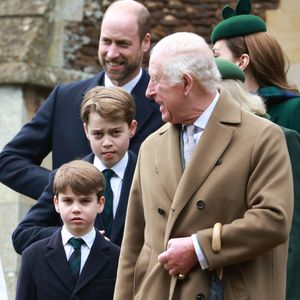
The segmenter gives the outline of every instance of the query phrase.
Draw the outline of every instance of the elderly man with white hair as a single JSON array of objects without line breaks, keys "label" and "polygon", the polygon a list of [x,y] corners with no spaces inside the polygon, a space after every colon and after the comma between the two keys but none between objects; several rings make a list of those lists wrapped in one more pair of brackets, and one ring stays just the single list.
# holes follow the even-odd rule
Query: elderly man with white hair
[{"label": "elderly man with white hair", "polygon": [[282,131],[277,125],[244,110],[240,106],[225,89],[220,88],[220,77],[212,52],[203,38],[195,34],[180,32],[163,38],[153,49],[149,63],[150,82],[145,94],[159,105],[163,120],[167,123],[146,139],[140,150],[129,201],[114,298],[116,300],[169,300],[210,299],[212,277],[216,274],[222,278],[223,299],[284,299],[287,252],[287,241],[292,219],[293,191],[291,168],[286,144]]}]

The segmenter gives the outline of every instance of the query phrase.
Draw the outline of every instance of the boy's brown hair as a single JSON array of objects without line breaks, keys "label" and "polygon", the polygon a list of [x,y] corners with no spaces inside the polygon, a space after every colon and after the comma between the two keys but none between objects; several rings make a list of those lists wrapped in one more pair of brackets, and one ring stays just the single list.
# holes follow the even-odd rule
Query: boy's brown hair
[{"label": "boy's brown hair", "polygon": [[113,121],[125,121],[130,127],[132,122],[135,118],[135,103],[133,97],[128,93],[122,89],[118,87],[109,87],[97,86],[86,93],[83,100],[81,107],[81,117],[84,123],[89,123],[89,117],[91,112],[95,112],[105,119]]},{"label": "boy's brown hair", "polygon": [[64,192],[68,186],[69,186],[74,193],[78,195],[88,195],[94,193],[96,193],[98,200],[99,201],[104,192],[105,184],[105,179],[102,173],[92,164],[88,162],[80,160],[75,160],[68,163],[62,165],[57,171],[54,178],[53,187],[54,194],[58,197],[58,194]]}]

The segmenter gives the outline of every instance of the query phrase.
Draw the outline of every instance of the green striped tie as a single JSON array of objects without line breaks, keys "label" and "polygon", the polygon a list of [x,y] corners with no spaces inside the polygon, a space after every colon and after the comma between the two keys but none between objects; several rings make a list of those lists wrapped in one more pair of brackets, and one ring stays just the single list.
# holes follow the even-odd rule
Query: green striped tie
[{"label": "green striped tie", "polygon": [[105,236],[109,238],[110,238],[112,228],[113,220],[113,192],[111,186],[110,180],[115,174],[114,170],[109,169],[105,169],[103,172],[106,182],[104,193],[105,201],[104,209],[102,213],[102,219],[104,224],[105,232]]},{"label": "green striped tie", "polygon": [[81,245],[85,243],[83,239],[79,238],[76,238],[72,237],[68,242],[74,249],[74,251],[70,257],[68,262],[69,262],[70,269],[71,273],[75,280],[76,282],[79,276],[81,261]]}]

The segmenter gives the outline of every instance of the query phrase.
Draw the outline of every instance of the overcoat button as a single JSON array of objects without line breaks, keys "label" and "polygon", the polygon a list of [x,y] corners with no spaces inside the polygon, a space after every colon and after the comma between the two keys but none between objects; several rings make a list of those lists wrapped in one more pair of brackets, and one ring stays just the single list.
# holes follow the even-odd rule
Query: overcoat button
[{"label": "overcoat button", "polygon": [[158,212],[160,215],[164,215],[165,213],[165,212],[162,208],[158,208]]},{"label": "overcoat button", "polygon": [[200,293],[198,294],[197,294],[195,299],[198,300],[205,300],[205,298],[204,294]]},{"label": "overcoat button", "polygon": [[217,166],[221,164],[222,163],[222,159],[221,158],[217,160],[216,165]]},{"label": "overcoat button", "polygon": [[204,209],[205,207],[205,202],[203,200],[199,200],[199,202],[198,200],[196,204],[198,209]]}]

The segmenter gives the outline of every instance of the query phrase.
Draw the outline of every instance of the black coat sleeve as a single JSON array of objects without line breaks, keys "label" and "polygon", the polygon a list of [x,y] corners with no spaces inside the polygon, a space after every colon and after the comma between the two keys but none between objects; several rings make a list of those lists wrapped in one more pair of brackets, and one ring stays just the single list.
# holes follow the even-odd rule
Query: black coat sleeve
[{"label": "black coat sleeve", "polygon": [[49,179],[49,183],[46,187],[44,191],[37,201],[35,205],[30,209],[24,218],[17,227],[14,231],[12,235],[12,242],[16,252],[20,254],[24,251],[23,250],[36,241],[40,240],[49,236],[53,234],[58,228],[62,226],[62,222],[60,216],[56,211],[53,202],[54,195],[53,192],[53,181],[56,170],[50,173]]}]

